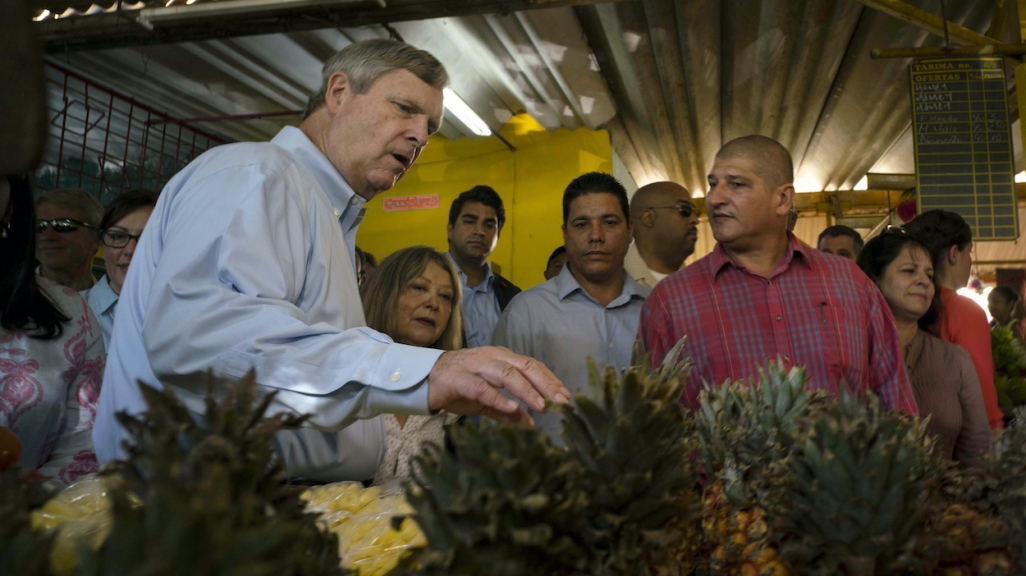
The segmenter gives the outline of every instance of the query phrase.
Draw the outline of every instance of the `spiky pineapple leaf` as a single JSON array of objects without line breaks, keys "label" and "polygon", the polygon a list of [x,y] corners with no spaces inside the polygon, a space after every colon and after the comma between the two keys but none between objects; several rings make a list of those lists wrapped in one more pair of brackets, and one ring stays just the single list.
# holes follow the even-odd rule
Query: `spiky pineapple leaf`
[{"label": "spiky pineapple leaf", "polygon": [[[139,383],[149,410],[139,416],[117,414],[133,441],[126,447],[130,458],[113,469],[124,479],[111,490],[113,523],[110,535],[98,551],[85,551],[77,573],[84,576],[188,574],[198,576],[261,575],[342,576],[336,536],[317,527],[315,514],[307,513],[298,493],[279,490],[288,477],[273,453],[272,439],[279,430],[299,426],[305,418],[288,415],[265,416],[274,394],[258,397],[255,373],[251,372],[239,383],[207,377],[206,413],[198,417],[189,412],[170,389],[160,390]],[[216,400],[215,391],[223,396]]]}]

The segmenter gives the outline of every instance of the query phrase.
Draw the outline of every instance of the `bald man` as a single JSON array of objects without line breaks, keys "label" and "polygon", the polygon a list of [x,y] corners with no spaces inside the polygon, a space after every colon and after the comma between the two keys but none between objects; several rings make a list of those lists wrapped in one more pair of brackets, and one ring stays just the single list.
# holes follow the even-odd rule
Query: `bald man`
[{"label": "bald man", "polygon": [[698,212],[687,189],[673,182],[664,181],[652,183],[638,189],[631,200],[630,211],[634,227],[634,240],[625,259],[625,269],[641,285],[653,287],[665,277],[681,268],[685,259],[693,253],[697,236]]},{"label": "bald man", "polygon": [[789,152],[775,140],[761,136],[748,136],[728,142],[718,153],[708,175],[709,189],[705,202],[716,244],[712,253],[664,280],[655,288],[643,307],[639,332],[656,365],[680,339],[686,336],[684,353],[696,364],[681,402],[695,409],[702,382],[720,386],[726,381],[758,379],[758,369],[779,356],[787,366],[804,365],[813,388],[835,391],[842,380],[854,389],[874,391],[887,407],[913,414],[918,411],[905,369],[893,316],[879,289],[850,261],[825,255],[800,243],[786,228],[794,194],[792,161]]}]

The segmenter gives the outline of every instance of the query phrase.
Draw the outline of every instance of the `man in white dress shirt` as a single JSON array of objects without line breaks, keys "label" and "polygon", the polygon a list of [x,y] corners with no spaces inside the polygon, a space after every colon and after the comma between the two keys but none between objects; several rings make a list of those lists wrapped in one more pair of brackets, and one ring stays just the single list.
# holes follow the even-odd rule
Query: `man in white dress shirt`
[{"label": "man in white dress shirt", "polygon": [[200,156],[168,183],[141,238],[122,291],[93,437],[100,462],[123,456],[124,432],[113,416],[119,411],[138,413],[145,410],[137,382],[171,386],[193,412],[202,412],[203,383],[195,374],[211,369],[219,374],[238,378],[254,367],[263,390],[279,392],[272,410],[314,414],[309,429],[279,434],[276,448],[292,475],[323,481],[370,478],[385,452],[384,431],[378,413],[427,414],[434,410],[516,419],[526,416],[521,407],[498,391],[503,388],[532,407],[543,407],[545,398],[564,403],[570,394],[540,362],[492,347],[450,352],[401,345],[365,326],[354,267],[355,234],[367,200],[388,189],[409,169],[441,122],[447,74],[441,64],[429,54],[399,42],[374,40],[348,46],[326,62],[320,91],[312,97],[301,126],[284,128],[270,143],[240,143],[218,147]]}]

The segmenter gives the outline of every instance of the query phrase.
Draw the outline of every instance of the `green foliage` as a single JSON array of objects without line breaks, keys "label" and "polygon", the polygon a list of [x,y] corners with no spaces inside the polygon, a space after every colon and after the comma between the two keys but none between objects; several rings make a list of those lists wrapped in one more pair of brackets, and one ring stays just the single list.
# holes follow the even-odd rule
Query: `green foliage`
[{"label": "green foliage", "polygon": [[1009,327],[997,326],[991,330],[991,345],[996,371],[1011,377],[1018,376],[1021,371],[1026,371],[1026,350]]}]

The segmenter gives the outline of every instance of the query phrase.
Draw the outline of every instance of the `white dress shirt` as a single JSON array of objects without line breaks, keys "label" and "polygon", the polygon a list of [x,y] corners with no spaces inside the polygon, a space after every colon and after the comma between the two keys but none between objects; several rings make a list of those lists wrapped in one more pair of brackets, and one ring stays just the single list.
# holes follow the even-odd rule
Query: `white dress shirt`
[{"label": "white dress shirt", "polygon": [[263,392],[278,391],[270,412],[312,413],[311,429],[280,433],[276,447],[292,475],[323,481],[371,478],[387,446],[379,413],[428,414],[426,377],[442,351],[396,344],[388,337],[366,327],[355,274],[354,245],[364,203],[329,161],[298,128],[286,127],[270,143],[239,143],[218,147],[202,154],[167,184],[140,239],[122,291],[93,435],[98,459],[102,462],[125,455],[120,443],[127,437],[113,416],[119,411],[137,414],[146,409],[136,381],[172,387],[191,411],[202,413],[205,382],[195,374],[210,371],[237,379],[254,367]]}]

